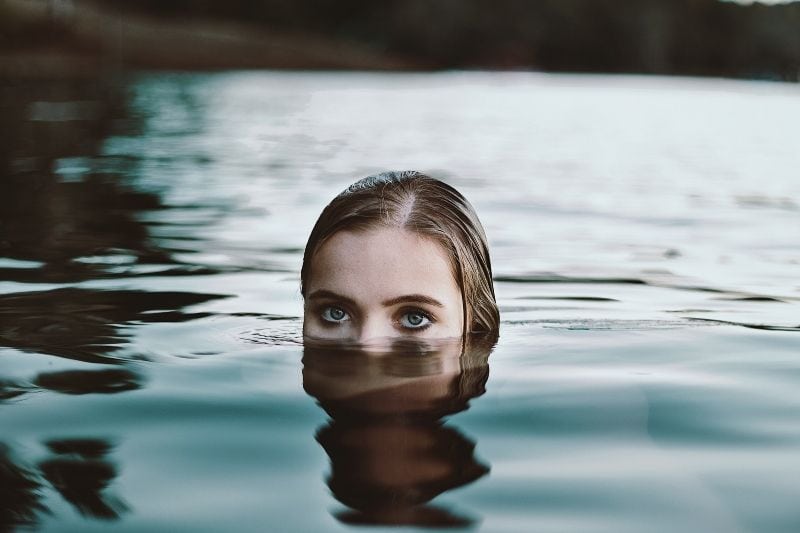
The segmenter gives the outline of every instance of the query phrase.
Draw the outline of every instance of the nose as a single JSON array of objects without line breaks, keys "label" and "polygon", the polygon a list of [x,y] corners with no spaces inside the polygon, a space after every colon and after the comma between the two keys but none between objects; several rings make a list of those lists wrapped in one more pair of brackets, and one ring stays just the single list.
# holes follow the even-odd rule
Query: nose
[{"label": "nose", "polygon": [[359,330],[358,335],[357,342],[366,349],[383,349],[388,348],[391,344],[392,338],[394,335],[394,331],[390,322],[379,317],[371,317],[367,316],[364,320]]}]

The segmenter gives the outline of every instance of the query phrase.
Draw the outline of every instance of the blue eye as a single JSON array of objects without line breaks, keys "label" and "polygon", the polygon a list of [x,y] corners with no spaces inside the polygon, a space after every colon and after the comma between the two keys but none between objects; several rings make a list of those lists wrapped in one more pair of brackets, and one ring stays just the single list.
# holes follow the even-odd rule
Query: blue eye
[{"label": "blue eye", "polygon": [[325,307],[322,313],[322,319],[328,322],[338,323],[343,322],[350,319],[349,315],[342,309],[338,307],[333,306]]},{"label": "blue eye", "polygon": [[402,315],[400,322],[401,326],[408,329],[422,329],[431,324],[431,319],[425,314],[419,311],[411,311]]}]

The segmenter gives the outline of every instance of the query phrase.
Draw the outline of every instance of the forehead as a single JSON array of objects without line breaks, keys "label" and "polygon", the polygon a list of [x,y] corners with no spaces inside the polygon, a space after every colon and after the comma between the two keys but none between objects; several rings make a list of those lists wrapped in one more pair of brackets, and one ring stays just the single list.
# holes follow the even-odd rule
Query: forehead
[{"label": "forehead", "polygon": [[454,278],[451,260],[444,248],[431,238],[400,228],[374,228],[362,231],[340,231],[325,241],[311,259],[311,274],[307,284],[309,292],[322,288],[342,294],[363,299],[382,299],[409,294],[424,294],[441,300],[461,299],[460,290]]}]

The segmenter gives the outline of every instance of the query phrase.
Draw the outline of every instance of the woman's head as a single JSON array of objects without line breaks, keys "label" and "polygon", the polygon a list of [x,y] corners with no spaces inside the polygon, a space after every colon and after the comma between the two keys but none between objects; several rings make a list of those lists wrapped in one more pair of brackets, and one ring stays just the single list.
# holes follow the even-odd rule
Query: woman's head
[{"label": "woman's head", "polygon": [[425,338],[462,337],[475,333],[497,336],[499,315],[495,299],[487,241],[478,217],[469,202],[451,186],[421,173],[406,171],[385,173],[365,178],[355,183],[340,194],[323,210],[312,231],[306,246],[301,273],[301,292],[305,301],[304,334],[307,338],[363,341],[400,335],[411,335]]}]

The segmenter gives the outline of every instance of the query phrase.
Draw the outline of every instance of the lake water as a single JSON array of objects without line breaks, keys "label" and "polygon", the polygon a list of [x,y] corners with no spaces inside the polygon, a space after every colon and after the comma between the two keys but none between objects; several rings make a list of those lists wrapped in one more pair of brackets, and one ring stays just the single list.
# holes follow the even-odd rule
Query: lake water
[{"label": "lake water", "polygon": [[[800,524],[800,85],[705,79],[487,73],[397,74],[235,72],[214,74],[142,74],[115,82],[3,83],[0,143],[3,178],[0,212],[0,530],[85,531],[363,531],[384,525],[535,532],[797,532]],[[318,352],[302,347],[299,269],[304,242],[321,208],[354,179],[387,169],[419,169],[457,186],[473,202],[489,233],[502,319],[501,337],[488,359],[469,367],[443,352],[372,357]]]}]

